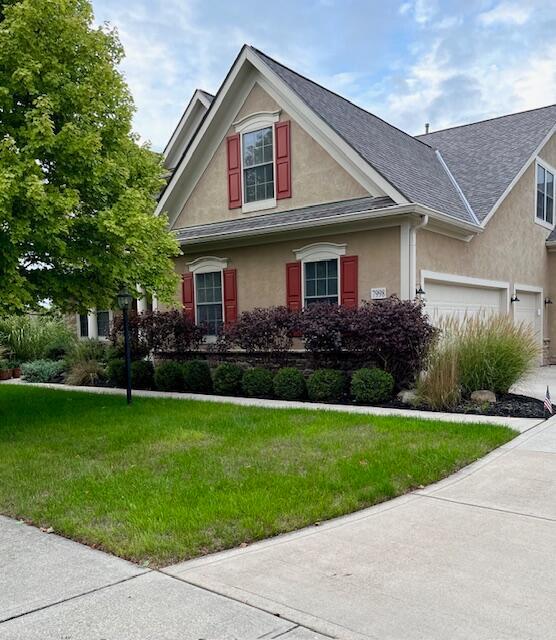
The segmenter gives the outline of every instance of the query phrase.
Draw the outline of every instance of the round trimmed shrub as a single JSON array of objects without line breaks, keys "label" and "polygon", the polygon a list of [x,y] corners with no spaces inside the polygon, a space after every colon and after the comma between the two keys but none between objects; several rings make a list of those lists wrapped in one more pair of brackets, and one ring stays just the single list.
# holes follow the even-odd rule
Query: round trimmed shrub
[{"label": "round trimmed shrub", "polygon": [[155,369],[154,379],[156,388],[161,391],[179,391],[183,390],[184,383],[183,372],[183,368],[180,363],[173,361],[166,361],[159,364]]},{"label": "round trimmed shrub", "polygon": [[120,358],[114,358],[108,361],[106,369],[107,376],[110,382],[117,387],[122,388],[126,387],[126,374],[125,361]]},{"label": "round trimmed shrub", "polygon": [[310,375],[307,381],[307,389],[309,400],[317,402],[339,402],[343,397],[345,392],[346,382],[344,374],[340,371],[332,369],[319,369]]},{"label": "round trimmed shrub", "polygon": [[273,392],[273,375],[270,370],[259,367],[258,367],[245,371],[242,378],[242,389],[246,396],[251,397],[258,397],[263,398],[272,396]]},{"label": "round trimmed shrub", "polygon": [[215,392],[221,395],[239,395],[241,392],[241,383],[243,375],[243,369],[238,365],[231,363],[224,363],[215,368],[213,382]]},{"label": "round trimmed shrub", "polygon": [[213,387],[210,368],[207,362],[203,360],[193,360],[185,363],[182,368],[183,382],[183,387],[186,392],[206,394],[212,393]]},{"label": "round trimmed shrub", "polygon": [[298,369],[291,367],[280,369],[276,374],[273,381],[273,389],[276,397],[283,400],[298,400],[303,398],[306,393],[306,385],[304,376]]},{"label": "round trimmed shrub", "polygon": [[378,368],[363,368],[358,370],[353,374],[351,382],[351,394],[355,400],[359,403],[373,404],[387,401],[392,395],[394,388],[394,379],[390,373]]},{"label": "round trimmed shrub", "polygon": [[131,379],[132,387],[136,389],[151,389],[154,385],[154,367],[152,362],[147,360],[138,360],[131,363]]}]

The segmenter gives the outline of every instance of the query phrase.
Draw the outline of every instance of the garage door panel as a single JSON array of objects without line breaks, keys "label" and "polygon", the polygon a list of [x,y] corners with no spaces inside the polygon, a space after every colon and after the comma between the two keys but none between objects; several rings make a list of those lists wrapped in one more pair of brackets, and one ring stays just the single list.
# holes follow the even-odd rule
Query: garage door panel
[{"label": "garage door panel", "polygon": [[442,318],[453,317],[461,319],[479,314],[488,315],[500,313],[505,310],[505,289],[469,286],[459,284],[428,281],[425,286],[426,294],[425,308],[432,320],[438,323]]}]

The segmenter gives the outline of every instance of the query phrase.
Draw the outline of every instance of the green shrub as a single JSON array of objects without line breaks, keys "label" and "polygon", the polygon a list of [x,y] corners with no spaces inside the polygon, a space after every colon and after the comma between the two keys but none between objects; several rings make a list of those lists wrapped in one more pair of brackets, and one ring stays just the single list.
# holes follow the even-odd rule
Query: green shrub
[{"label": "green shrub", "polygon": [[238,365],[231,363],[224,363],[215,368],[213,382],[215,392],[221,395],[239,395],[241,392],[241,383],[243,375],[243,369]]},{"label": "green shrub", "polygon": [[3,358],[1,359],[0,360],[0,371],[5,371],[10,369],[10,364],[8,360]]},{"label": "green shrub", "polygon": [[74,364],[81,362],[92,361],[96,361],[102,363],[106,363],[108,359],[109,346],[107,342],[96,339],[83,339],[75,342],[68,351],[65,357],[66,361],[70,367]]},{"label": "green shrub", "polygon": [[242,390],[247,397],[258,397],[260,398],[271,397],[273,393],[273,375],[270,370],[259,367],[258,367],[245,371],[242,378]]},{"label": "green shrub", "polygon": [[213,389],[213,385],[209,366],[207,362],[203,360],[187,361],[183,366],[183,377],[184,389],[186,392],[197,393],[212,393]]},{"label": "green shrub", "polygon": [[131,380],[132,388],[137,389],[151,389],[154,385],[154,367],[152,362],[147,360],[138,360],[131,363]]},{"label": "green shrub", "polygon": [[184,387],[183,367],[180,363],[173,361],[166,361],[159,364],[155,369],[155,385],[158,390],[163,391],[182,391]]},{"label": "green shrub", "polygon": [[511,387],[534,368],[538,360],[540,353],[537,336],[527,325],[515,323],[509,315],[493,315],[488,317],[476,316],[460,322],[452,321],[445,324],[445,332],[452,336],[457,345],[459,372],[462,389],[467,393],[482,389],[490,390],[496,393],[507,393]]},{"label": "green shrub", "polygon": [[435,410],[451,410],[461,401],[461,390],[459,370],[459,356],[457,342],[444,336],[431,350],[428,357],[426,370],[417,383],[417,395],[420,401]]},{"label": "green shrub", "polygon": [[54,345],[58,353],[64,349],[69,348],[76,340],[76,335],[61,317],[21,315],[23,316],[10,316],[0,319],[0,344],[16,358],[23,362],[37,360],[46,358],[47,350],[54,349]]},{"label": "green shrub", "polygon": [[107,376],[109,381],[115,386],[120,388],[124,388],[127,386],[126,373],[125,360],[119,358],[116,358],[109,360],[106,369]]},{"label": "green shrub", "polygon": [[276,397],[283,400],[298,400],[303,398],[306,393],[306,384],[303,374],[297,368],[281,368],[276,374],[273,381],[273,389]]},{"label": "green shrub", "polygon": [[358,370],[353,374],[351,382],[351,394],[357,402],[369,404],[384,402],[391,398],[394,388],[394,378],[390,373],[378,368],[363,368]]},{"label": "green shrub", "polygon": [[339,402],[343,397],[345,393],[346,381],[344,374],[340,371],[332,369],[320,369],[311,374],[307,381],[307,389],[309,400],[317,402]]},{"label": "green shrub", "polygon": [[61,381],[64,368],[64,363],[60,361],[44,360],[34,360],[36,361],[27,362],[22,365],[22,375],[27,382],[41,382],[39,383],[56,382]]},{"label": "green shrub", "polygon": [[77,362],[72,365],[66,377],[65,383],[69,385],[84,386],[94,386],[106,380],[106,370],[102,364],[95,360],[90,359]]}]

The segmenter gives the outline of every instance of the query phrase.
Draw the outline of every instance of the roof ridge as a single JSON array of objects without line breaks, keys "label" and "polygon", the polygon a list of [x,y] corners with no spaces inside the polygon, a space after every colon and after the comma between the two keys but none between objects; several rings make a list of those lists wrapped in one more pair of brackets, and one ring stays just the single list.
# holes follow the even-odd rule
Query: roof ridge
[{"label": "roof ridge", "polygon": [[322,85],[308,77],[298,72],[284,64],[257,48],[251,45],[248,45],[251,49],[279,65],[290,72],[320,88],[348,103],[355,108],[369,116],[381,121],[389,127],[401,133],[410,139],[425,145],[427,147],[434,151],[434,148],[430,145],[417,137],[412,135],[400,128],[392,124],[379,116],[360,106],[338,93]]},{"label": "roof ridge", "polygon": [[556,103],[551,104],[525,110],[488,118],[472,122],[440,129],[423,134],[419,134],[414,138],[418,139],[438,133],[460,128],[468,127],[492,121],[515,116],[545,109],[556,107]]}]

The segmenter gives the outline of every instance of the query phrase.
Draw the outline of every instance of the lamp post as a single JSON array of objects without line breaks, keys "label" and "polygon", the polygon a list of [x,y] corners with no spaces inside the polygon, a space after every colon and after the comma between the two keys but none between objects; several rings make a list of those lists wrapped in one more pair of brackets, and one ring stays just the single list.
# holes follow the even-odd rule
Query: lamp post
[{"label": "lamp post", "polygon": [[125,364],[126,368],[127,394],[127,404],[131,404],[131,359],[129,333],[129,320],[128,313],[132,303],[133,298],[126,288],[124,288],[117,294],[117,300],[119,308],[123,311],[124,329]]}]

